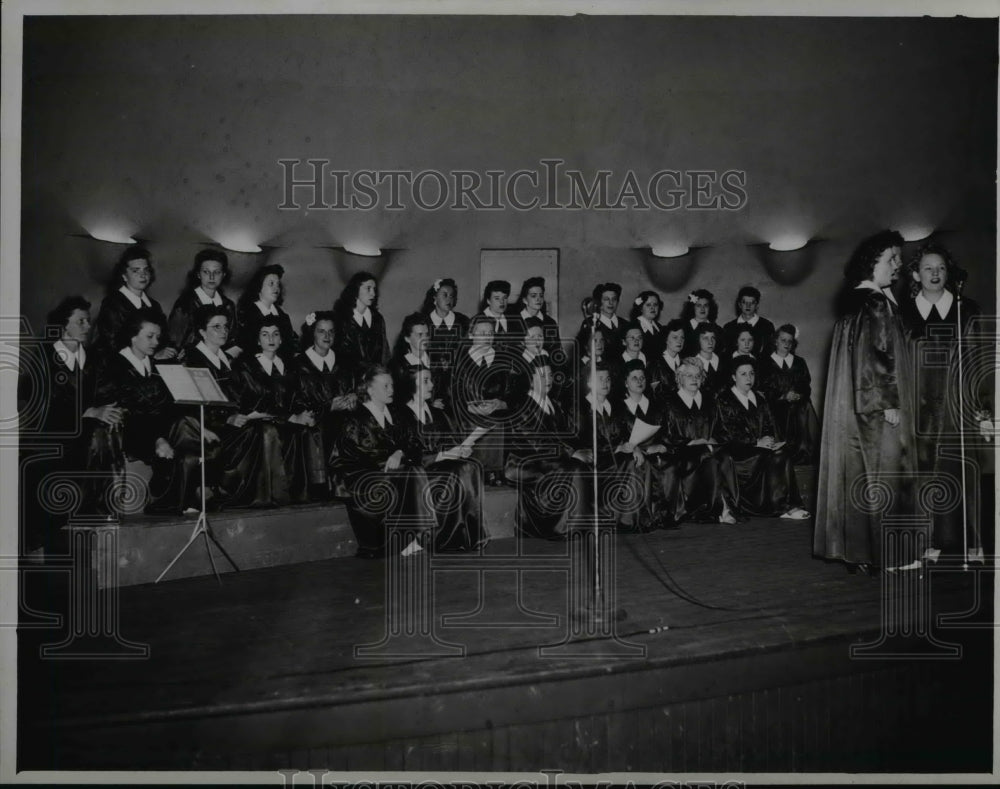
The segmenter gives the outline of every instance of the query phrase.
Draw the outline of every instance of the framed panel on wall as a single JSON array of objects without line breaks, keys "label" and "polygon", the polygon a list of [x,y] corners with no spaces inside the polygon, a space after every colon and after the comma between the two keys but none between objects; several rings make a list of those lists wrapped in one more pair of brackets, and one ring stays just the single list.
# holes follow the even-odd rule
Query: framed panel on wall
[{"label": "framed panel on wall", "polygon": [[487,283],[493,280],[505,280],[511,283],[510,303],[513,304],[517,299],[522,284],[527,278],[539,276],[545,278],[546,313],[554,320],[558,320],[558,296],[559,290],[558,267],[559,249],[482,249],[481,254],[480,285],[480,297]]}]

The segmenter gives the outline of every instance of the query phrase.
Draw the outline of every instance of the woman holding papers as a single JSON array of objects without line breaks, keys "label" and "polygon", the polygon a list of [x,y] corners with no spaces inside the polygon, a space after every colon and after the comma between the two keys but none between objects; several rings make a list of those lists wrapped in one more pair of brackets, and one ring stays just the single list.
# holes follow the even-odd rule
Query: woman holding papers
[{"label": "woman holding papers", "polygon": [[357,405],[357,398],[350,381],[350,376],[342,369],[332,348],[334,341],[334,318],[331,310],[307,315],[301,331],[303,351],[296,355],[291,362],[291,372],[296,384],[293,394],[292,412],[308,411],[313,413],[318,431],[316,437],[319,443],[318,458],[309,456],[309,475],[313,481],[309,498],[318,501],[328,500],[333,493],[346,496],[346,491],[337,490],[327,470],[327,465],[336,453],[336,436],[343,416]]},{"label": "woman holding papers", "polygon": [[[168,325],[171,339],[182,356],[188,347],[198,343],[201,339],[194,322],[194,313],[199,307],[210,304],[224,308],[228,315],[231,328],[236,326],[236,305],[223,291],[223,286],[231,276],[226,253],[216,249],[203,249],[195,257],[193,267],[189,271],[184,289],[176,300],[170,313]],[[237,331],[230,330],[231,339],[226,349],[231,358],[236,358],[241,351],[234,341]]]},{"label": "woman holding papers", "polygon": [[378,365],[369,365],[362,370],[358,391],[359,406],[345,417],[339,437],[339,454],[334,463],[335,469],[344,476],[350,496],[347,508],[351,525],[357,541],[359,558],[383,558],[389,546],[389,528],[400,519],[419,533],[401,549],[404,556],[421,551],[425,536],[435,526],[435,517],[424,494],[428,487],[428,478],[421,466],[424,450],[389,407],[394,401],[394,385],[388,369]]},{"label": "woman holding papers", "polygon": [[404,453],[409,457],[420,456],[429,481],[428,495],[432,498],[437,525],[434,546],[437,551],[479,550],[488,541],[482,519],[482,468],[469,459],[479,432],[475,431],[467,436],[453,428],[443,411],[429,406],[434,397],[434,382],[430,369],[416,365],[407,371],[400,394],[405,403],[391,410],[412,446]]},{"label": "woman holding papers", "polygon": [[740,356],[732,361],[731,387],[720,392],[716,399],[716,437],[734,459],[739,477],[739,508],[751,514],[801,520],[809,517],[809,513],[803,509],[794,470],[792,449],[775,438],[776,430],[772,414],[762,393],[754,391],[757,362],[752,356]]},{"label": "woman holding papers", "polygon": [[689,521],[734,524],[741,516],[736,507],[739,489],[733,459],[724,448],[720,447],[713,436],[715,417],[714,401],[700,389],[706,373],[697,359],[687,357],[678,365],[676,373],[676,389],[663,398],[664,416],[663,430],[658,439],[669,448],[654,472],[658,478],[658,492],[674,523]]},{"label": "woman holding papers", "polygon": [[571,528],[587,524],[591,499],[587,498],[586,484],[587,466],[574,456],[575,426],[556,401],[550,397],[553,375],[547,356],[541,354],[532,363],[531,385],[518,413],[510,437],[510,448],[505,467],[506,478],[518,488],[516,522],[520,533],[527,536],[556,540],[566,539]]},{"label": "woman holding papers", "polygon": [[[290,318],[281,306],[285,296],[285,289],[282,280],[284,268],[276,263],[260,267],[242,293],[238,307],[237,327],[230,326],[229,333],[231,337],[235,337],[238,345],[245,353],[252,355],[258,352],[259,329],[264,318],[271,318],[277,321],[281,329],[282,359],[290,359],[294,352],[298,339],[292,327]],[[233,346],[228,346],[230,352]]]},{"label": "woman holding papers", "polygon": [[353,275],[333,306],[335,318],[335,340],[334,349],[341,365],[356,376],[353,385],[358,383],[357,377],[364,366],[373,364],[386,365],[391,355],[384,319],[378,309],[378,290],[377,281],[371,273],[359,272]]},{"label": "woman holding papers", "polygon": [[776,332],[774,342],[775,352],[760,360],[761,374],[760,387],[768,402],[775,420],[778,438],[789,444],[796,463],[810,463],[815,456],[818,445],[819,426],[818,418],[811,402],[811,375],[805,360],[793,352],[797,346],[798,331],[793,324],[783,324]]}]

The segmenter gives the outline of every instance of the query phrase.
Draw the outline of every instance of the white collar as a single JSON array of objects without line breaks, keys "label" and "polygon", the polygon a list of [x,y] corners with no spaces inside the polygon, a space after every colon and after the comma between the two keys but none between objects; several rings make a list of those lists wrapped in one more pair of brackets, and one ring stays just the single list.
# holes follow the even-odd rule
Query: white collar
[{"label": "white collar", "polygon": [[59,338],[53,345],[54,350],[70,371],[74,371],[77,365],[77,363],[82,370],[85,366],[86,358],[86,353],[82,343],[78,343],[77,350],[73,353]]},{"label": "white collar", "polygon": [[147,376],[151,375],[152,373],[149,357],[140,358],[136,356],[130,347],[124,347],[118,353],[125,358],[140,375]]},{"label": "white collar", "polygon": [[691,319],[690,320],[690,325],[692,329],[695,329],[702,323],[695,318],[693,318]]},{"label": "white collar", "polygon": [[498,315],[492,311],[490,307],[484,308],[483,314],[496,321],[497,325],[501,326],[505,332],[507,329],[507,321],[505,315]]},{"label": "white collar", "polygon": [[223,366],[229,369],[230,364],[226,354],[221,352],[217,355],[208,347],[204,341],[200,341],[195,348],[201,351],[213,366],[218,370]]},{"label": "white collar", "polygon": [[407,352],[404,358],[406,362],[414,366],[421,365],[430,369],[430,361],[427,353],[422,353],[419,358],[411,352]]},{"label": "white collar", "polygon": [[749,391],[745,397],[734,385],[730,390],[734,394],[745,409],[749,409],[751,402],[755,408],[757,405],[757,401],[753,390]]},{"label": "white collar", "polygon": [[407,404],[408,408],[414,413],[419,423],[424,424],[429,424],[433,421],[431,411],[425,402],[418,405],[412,398]]},{"label": "white collar", "polygon": [[638,318],[639,323],[644,333],[658,333],[660,328],[659,324],[640,315]]},{"label": "white collar", "polygon": [[365,307],[365,309],[359,313],[356,308],[353,313],[353,318],[356,324],[359,326],[365,325],[370,328],[372,324],[372,315],[370,307]]},{"label": "white collar", "polygon": [[637,408],[641,408],[644,413],[648,413],[649,409],[649,400],[644,394],[638,402],[637,402],[626,396],[624,401],[626,406],[633,415],[635,414]]},{"label": "white collar", "polygon": [[599,316],[600,321],[606,326],[613,329],[618,329],[618,317],[619,316],[615,315],[609,318],[602,313],[600,313]]},{"label": "white collar", "polygon": [[784,358],[780,357],[776,352],[771,354],[770,358],[777,364],[779,368],[784,367],[791,369],[794,359],[794,354],[788,353]]},{"label": "white collar", "polygon": [[592,410],[598,410],[608,416],[611,416],[611,404],[609,400],[605,399],[602,406],[599,409],[595,404],[594,399],[592,394],[588,393],[586,396],[586,400],[590,403]]},{"label": "white collar", "polygon": [[278,316],[279,314],[275,304],[272,304],[266,307],[265,306],[262,301],[258,300],[255,305],[262,315],[267,315]]},{"label": "white collar", "polygon": [[450,311],[445,318],[441,318],[437,311],[438,310],[432,310],[430,314],[430,318],[435,328],[439,328],[443,324],[449,329],[453,327],[455,320],[455,315],[454,311]]},{"label": "white collar", "polygon": [[525,308],[520,311],[519,315],[521,319],[525,320],[533,317],[539,320],[543,319],[542,318],[543,314],[540,310],[537,314],[533,315]]},{"label": "white collar", "polygon": [[742,315],[738,317],[737,322],[739,324],[747,324],[751,326],[751,327],[755,327],[758,322],[760,318],[759,314],[755,314],[752,319],[748,320],[744,319]]},{"label": "white collar", "polygon": [[662,356],[671,370],[675,370],[680,361],[680,357],[679,354],[671,356],[667,350],[664,350]]},{"label": "white collar", "polygon": [[217,290],[212,298],[210,298],[201,286],[197,286],[194,291],[198,299],[202,305],[212,304],[216,306],[222,306],[223,302],[218,290]]},{"label": "white collar", "polygon": [[700,390],[693,395],[684,390],[680,389],[676,392],[689,409],[690,409],[694,403],[699,408],[701,408],[702,402],[702,394]]},{"label": "white collar", "polygon": [[268,375],[271,375],[274,367],[277,367],[279,374],[284,374],[284,364],[281,358],[277,356],[272,359],[268,359],[263,353],[258,353],[255,357]]},{"label": "white collar", "polygon": [[381,412],[377,410],[372,401],[369,400],[363,403],[364,407],[372,414],[380,426],[384,429],[387,423],[391,426],[393,423],[388,408],[384,408]]},{"label": "white collar", "polygon": [[931,303],[924,297],[922,292],[918,293],[915,299],[915,305],[921,316],[925,320],[927,320],[932,309],[936,309],[941,319],[945,317],[951,308],[954,298],[950,291],[944,290],[936,303]]},{"label": "white collar", "polygon": [[331,371],[334,369],[336,359],[334,351],[330,349],[325,356],[320,356],[315,350],[311,345],[304,353],[316,369],[322,372],[326,370]]},{"label": "white collar", "polygon": [[[640,350],[635,358],[640,361],[646,366],[647,362],[644,352]],[[623,351],[622,356],[623,360],[627,362],[634,360],[627,355],[627,351]]]},{"label": "white collar", "polygon": [[538,394],[533,387],[529,392],[529,395],[534,402],[539,405],[539,406],[543,412],[550,415],[554,413],[554,407],[550,399],[546,393],[544,399],[540,399]]},{"label": "white collar", "polygon": [[124,285],[119,288],[119,292],[126,296],[126,297],[135,308],[139,309],[143,307],[151,308],[151,303],[144,291],[141,296],[137,296]]},{"label": "white collar", "polygon": [[699,354],[697,358],[701,361],[703,367],[710,367],[714,371],[718,371],[720,361],[718,356],[713,352],[712,356],[707,361]]},{"label": "white collar", "polygon": [[485,358],[487,366],[493,363],[495,355],[495,350],[492,345],[485,348],[486,349],[470,347],[467,353],[478,366]]}]

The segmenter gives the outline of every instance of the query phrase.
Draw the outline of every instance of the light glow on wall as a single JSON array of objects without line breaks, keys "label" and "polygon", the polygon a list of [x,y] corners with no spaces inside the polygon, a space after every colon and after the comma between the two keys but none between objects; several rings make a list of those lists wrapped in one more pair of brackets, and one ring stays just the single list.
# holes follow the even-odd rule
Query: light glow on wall
[{"label": "light glow on wall", "polygon": [[651,248],[651,253],[654,257],[661,258],[675,258],[684,256],[690,251],[690,247],[686,244],[682,242],[665,242],[667,243],[657,244]]}]

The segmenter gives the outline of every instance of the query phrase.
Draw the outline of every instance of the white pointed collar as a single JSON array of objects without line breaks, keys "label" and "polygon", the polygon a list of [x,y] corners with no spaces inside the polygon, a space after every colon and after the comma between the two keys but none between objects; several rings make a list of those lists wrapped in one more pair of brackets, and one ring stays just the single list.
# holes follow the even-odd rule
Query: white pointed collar
[{"label": "white pointed collar", "polygon": [[428,356],[425,351],[418,357],[411,352],[407,352],[404,358],[407,363],[413,366],[418,366],[418,365],[430,368],[431,364]]},{"label": "white pointed collar", "polygon": [[675,370],[679,364],[681,360],[681,358],[679,354],[671,356],[667,350],[664,350],[662,356],[664,360],[668,366],[671,370]]},{"label": "white pointed collar", "polygon": [[891,287],[881,288],[871,280],[865,280],[858,284],[855,289],[868,289],[882,294],[894,305],[898,307],[898,304],[892,291]]},{"label": "white pointed collar", "polygon": [[79,343],[75,352],[70,350],[61,339],[56,341],[53,345],[54,350],[61,360],[67,367],[70,371],[74,371],[78,365],[81,370],[84,369],[86,361],[86,353],[83,344]]},{"label": "white pointed collar", "polygon": [[700,390],[693,395],[685,390],[679,389],[677,393],[686,406],[690,409],[694,406],[697,406],[700,410],[702,403],[702,394]]},{"label": "white pointed collar", "polygon": [[483,314],[496,322],[495,328],[502,328],[503,332],[507,332],[507,320],[505,315],[498,315],[491,310],[492,309],[488,307],[484,309]]},{"label": "white pointed collar", "polygon": [[226,354],[221,352],[217,354],[210,349],[204,341],[197,343],[196,349],[202,352],[203,354],[217,370],[224,366],[225,368],[230,369],[231,366]]},{"label": "white pointed collar", "polygon": [[640,315],[638,318],[639,323],[644,333],[650,333],[655,334],[659,332],[660,328],[659,324]]},{"label": "white pointed collar", "polygon": [[420,424],[429,424],[433,422],[431,411],[425,402],[418,404],[415,400],[411,399],[407,404],[408,407],[415,416]]},{"label": "white pointed collar", "polygon": [[754,392],[751,389],[745,396],[734,386],[730,389],[745,409],[749,409],[751,403],[755,408],[757,405],[757,400]]},{"label": "white pointed collar", "polygon": [[648,413],[649,409],[649,400],[644,394],[639,401],[634,401],[631,397],[626,397],[624,401],[626,406],[633,415],[635,415],[637,408],[641,408],[644,413]]},{"label": "white pointed collar", "polygon": [[951,308],[954,298],[950,291],[944,290],[939,300],[935,303],[931,303],[924,297],[922,292],[919,292],[915,299],[915,306],[923,319],[927,320],[930,314],[931,310],[935,309],[942,320],[943,320]]},{"label": "white pointed collar", "polygon": [[280,357],[276,356],[272,359],[268,359],[263,353],[258,353],[255,357],[261,366],[268,375],[272,375],[273,368],[277,367],[278,373],[284,375],[284,362]]},{"label": "white pointed collar", "polygon": [[456,320],[454,311],[449,311],[446,317],[442,318],[438,313],[437,310],[432,310],[430,314],[430,319],[435,328],[439,328],[443,323],[448,329],[452,328]]},{"label": "white pointed collar", "polygon": [[387,423],[392,426],[393,422],[388,408],[385,408],[380,411],[370,400],[363,403],[364,407],[372,414],[380,426],[384,429]]},{"label": "white pointed collar", "polygon": [[356,308],[352,315],[355,322],[359,327],[363,325],[370,328],[372,324],[372,315],[370,307],[366,306],[364,310],[359,313]]},{"label": "white pointed collar", "polygon": [[603,413],[607,416],[611,416],[611,404],[609,400],[605,399],[601,407],[596,406],[594,399],[592,394],[588,393],[586,396],[586,400],[590,403],[592,410],[597,410]]},{"label": "white pointed collar", "polygon": [[554,406],[547,394],[542,399],[533,387],[529,392],[529,395],[533,401],[537,404],[545,414],[550,415],[554,413]]},{"label": "white pointed collar", "polygon": [[194,291],[200,303],[204,305],[212,304],[216,306],[223,306],[223,301],[217,289],[213,296],[214,297],[209,297],[202,287],[198,286]]},{"label": "white pointed collar", "polygon": [[487,365],[492,365],[496,352],[493,346],[486,346],[484,350],[482,347],[474,348],[470,347],[468,354],[477,365],[481,364],[484,359]]},{"label": "white pointed collar", "polygon": [[746,320],[741,314],[737,319],[737,324],[749,324],[752,328],[756,326],[760,319],[759,314],[755,314],[752,319]]},{"label": "white pointed collar", "polygon": [[265,306],[262,301],[258,300],[255,305],[261,314],[265,316],[271,315],[272,316],[278,316],[279,313],[275,304]]},{"label": "white pointed collar", "polygon": [[619,322],[618,315],[613,315],[610,319],[601,312],[599,315],[600,322],[609,328],[616,330],[618,329]]},{"label": "white pointed collar", "polygon": [[331,348],[325,356],[321,356],[315,351],[314,347],[310,347],[305,352],[306,357],[310,360],[314,367],[321,372],[334,370],[336,358],[334,352]]},{"label": "white pointed collar", "polygon": [[794,354],[790,353],[783,358],[775,352],[771,354],[770,358],[777,364],[779,368],[783,367],[791,370],[794,360]]},{"label": "white pointed collar", "polygon": [[118,353],[125,358],[140,375],[146,377],[152,374],[151,364],[148,356],[141,359],[132,351],[131,347],[124,347]]},{"label": "white pointed collar", "polygon": [[137,296],[126,286],[124,285],[119,288],[119,292],[125,296],[136,309],[140,309],[144,307],[151,308],[151,302],[147,295],[143,292],[141,296]]},{"label": "white pointed collar", "polygon": [[718,371],[720,363],[718,355],[713,353],[711,357],[707,360],[703,357],[699,355],[698,357],[704,367],[710,367],[714,371]]},{"label": "white pointed collar", "polygon": [[[640,350],[635,358],[636,359],[642,362],[644,366],[647,364],[646,356],[645,356],[644,352]],[[622,359],[626,362],[634,360],[629,356],[627,351],[623,351],[622,355]]]}]

